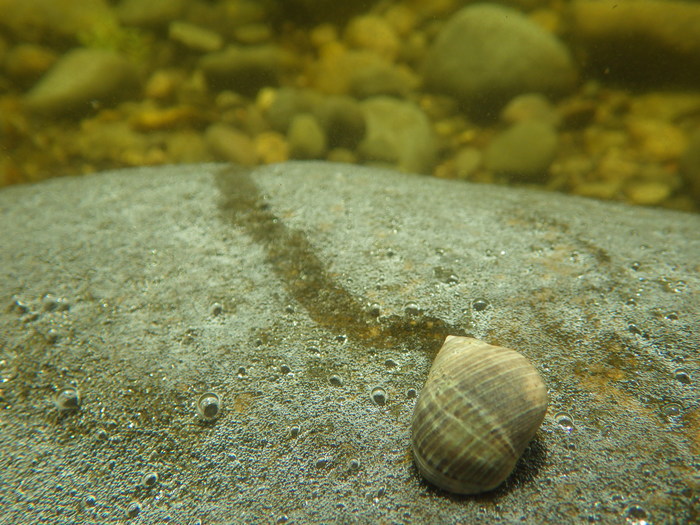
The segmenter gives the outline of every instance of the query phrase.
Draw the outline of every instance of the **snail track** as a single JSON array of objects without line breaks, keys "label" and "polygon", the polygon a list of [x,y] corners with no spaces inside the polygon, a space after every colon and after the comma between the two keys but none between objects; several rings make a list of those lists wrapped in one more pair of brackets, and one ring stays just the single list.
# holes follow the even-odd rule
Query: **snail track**
[{"label": "snail track", "polygon": [[379,321],[368,312],[361,300],[355,297],[334,280],[304,233],[290,228],[273,213],[247,169],[235,166],[228,166],[217,173],[216,182],[221,194],[220,209],[224,220],[236,227],[241,227],[258,243],[265,248],[268,264],[283,283],[288,293],[306,309],[309,315],[318,325],[333,331],[343,333],[367,346],[378,348],[391,348],[411,342],[416,348],[422,348],[434,355],[447,335],[466,335],[463,329],[449,324],[438,318],[423,315],[401,316],[395,315],[384,317]]}]

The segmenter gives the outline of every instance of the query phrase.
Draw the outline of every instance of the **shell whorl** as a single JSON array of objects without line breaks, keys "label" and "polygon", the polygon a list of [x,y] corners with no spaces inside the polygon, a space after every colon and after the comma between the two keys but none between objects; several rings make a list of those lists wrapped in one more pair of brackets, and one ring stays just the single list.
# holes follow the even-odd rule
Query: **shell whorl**
[{"label": "shell whorl", "polygon": [[418,469],[427,480],[445,490],[460,494],[473,494],[488,491],[498,486],[507,478],[539,427],[546,412],[548,399],[546,386],[536,369],[524,356],[513,350],[488,344],[473,338],[448,336],[436,357],[414,410],[412,425],[412,447]]}]

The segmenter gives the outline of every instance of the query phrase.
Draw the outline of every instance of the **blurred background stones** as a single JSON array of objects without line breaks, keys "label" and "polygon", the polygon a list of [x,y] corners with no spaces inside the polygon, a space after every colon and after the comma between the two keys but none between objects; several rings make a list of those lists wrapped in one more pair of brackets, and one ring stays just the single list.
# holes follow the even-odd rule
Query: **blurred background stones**
[{"label": "blurred background stones", "polygon": [[[501,2],[403,0],[358,2],[218,0],[208,1],[0,0],[0,184],[7,185],[128,166],[224,160],[256,165],[293,159],[329,160],[391,167],[438,177],[493,184],[520,185],[641,205],[698,211],[694,170],[686,168],[696,146],[693,138],[700,127],[700,46],[698,42],[700,3],[669,0],[528,0]],[[389,106],[399,112],[388,118]]]}]

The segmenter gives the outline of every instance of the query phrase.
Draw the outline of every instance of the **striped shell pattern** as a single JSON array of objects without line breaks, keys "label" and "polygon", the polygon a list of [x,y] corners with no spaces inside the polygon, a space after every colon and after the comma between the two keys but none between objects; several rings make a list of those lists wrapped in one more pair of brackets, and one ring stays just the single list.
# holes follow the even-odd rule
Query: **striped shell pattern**
[{"label": "striped shell pattern", "polygon": [[447,491],[460,494],[474,494],[489,491],[501,484],[509,475],[541,424],[546,412],[548,399],[546,386],[538,372],[524,356],[513,350],[488,344],[473,338],[448,336],[436,357],[414,410],[412,425],[412,447],[416,464],[420,472],[428,481]]}]

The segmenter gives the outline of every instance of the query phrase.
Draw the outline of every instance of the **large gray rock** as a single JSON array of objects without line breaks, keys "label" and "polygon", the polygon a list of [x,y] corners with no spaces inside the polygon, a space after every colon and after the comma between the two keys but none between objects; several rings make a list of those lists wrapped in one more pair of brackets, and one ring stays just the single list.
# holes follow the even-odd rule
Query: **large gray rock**
[{"label": "large gray rock", "polygon": [[[3,231],[0,264],[0,360],[2,415],[0,438],[0,523],[110,523],[130,519],[135,523],[238,523],[301,522],[531,523],[652,521],[685,523],[697,518],[700,413],[698,388],[700,217],[693,215],[615,205],[552,194],[451,182],[358,167],[318,163],[293,163],[247,171],[223,165],[148,168],[6,188],[0,192]],[[409,454],[409,424],[414,401],[410,390],[421,388],[436,349],[449,333],[464,333],[523,351],[540,370],[550,390],[550,409],[540,432],[511,479],[493,494],[453,498],[420,480]],[[213,423],[198,422],[193,404],[208,389],[220,394],[225,410]],[[83,397],[79,411],[59,413],[52,402],[56,389],[77,385]],[[385,390],[386,404],[376,405],[369,394],[377,387]]]}]

